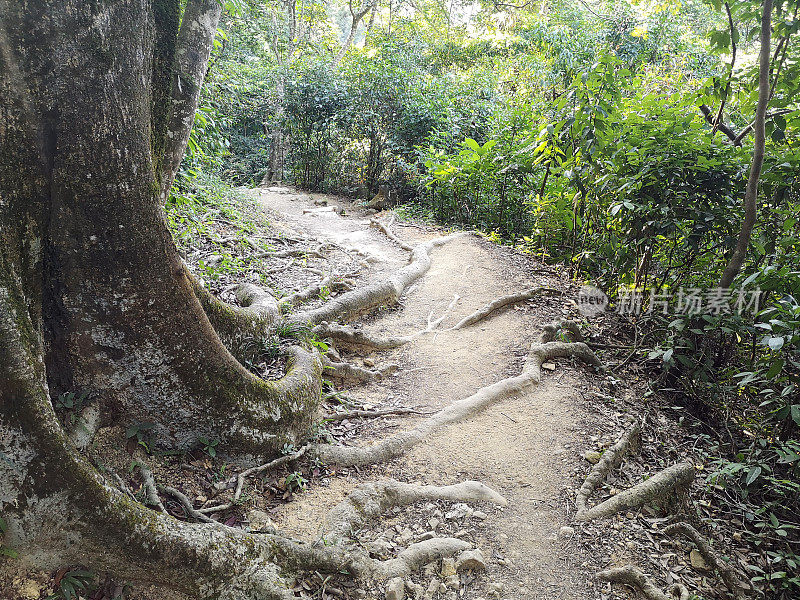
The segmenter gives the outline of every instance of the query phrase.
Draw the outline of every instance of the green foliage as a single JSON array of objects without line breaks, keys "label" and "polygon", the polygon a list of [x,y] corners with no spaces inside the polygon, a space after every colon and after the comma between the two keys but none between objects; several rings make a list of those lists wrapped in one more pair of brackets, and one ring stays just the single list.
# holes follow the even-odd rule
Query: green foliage
[{"label": "green foliage", "polygon": [[74,569],[66,572],[61,575],[58,585],[58,592],[49,596],[47,600],[76,600],[87,595],[93,590],[95,575],[91,571],[80,569]]},{"label": "green foliage", "polygon": [[207,454],[212,458],[216,457],[217,451],[217,447],[219,444],[220,440],[216,439],[214,440],[210,440],[207,438],[202,436],[198,438],[198,440],[202,446],[203,451]]},{"label": "green foliage", "polygon": [[152,436],[155,424],[150,422],[138,422],[127,427],[125,434],[129,442],[133,442],[143,448],[145,452],[149,454],[151,452],[152,442]]}]

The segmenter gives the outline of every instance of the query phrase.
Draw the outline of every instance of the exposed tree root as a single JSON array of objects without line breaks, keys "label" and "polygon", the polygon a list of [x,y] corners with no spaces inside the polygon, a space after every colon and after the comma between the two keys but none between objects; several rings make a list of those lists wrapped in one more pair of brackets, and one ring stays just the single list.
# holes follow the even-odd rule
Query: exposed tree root
[{"label": "exposed tree root", "polygon": [[192,501],[180,491],[170,486],[160,486],[159,489],[164,493],[176,498],[180,503],[187,516],[204,523],[212,523],[215,521],[194,508]]},{"label": "exposed tree root", "polygon": [[325,277],[323,280],[304,289],[289,295],[282,297],[278,302],[279,307],[283,310],[305,301],[320,294],[322,289],[330,286],[333,281],[331,277]]},{"label": "exposed tree root", "polygon": [[506,306],[527,300],[544,293],[560,293],[562,291],[547,287],[537,286],[524,291],[513,294],[502,296],[490,302],[480,309],[465,317],[450,329],[453,330],[458,330],[482,321],[498,310]]},{"label": "exposed tree root", "polygon": [[153,474],[147,465],[140,461],[137,461],[136,466],[138,466],[142,479],[147,504],[157,507],[163,514],[167,512],[158,494],[157,487]]},{"label": "exposed tree root", "polygon": [[608,474],[619,466],[627,453],[639,448],[641,441],[641,422],[635,421],[616,443],[602,454],[600,461],[593,467],[577,494],[576,503],[577,510],[576,519],[580,521],[588,509],[587,503],[589,498],[606,478]]},{"label": "exposed tree root", "polygon": [[637,589],[649,600],[689,600],[690,594],[686,587],[681,584],[676,584],[671,587],[669,595],[660,590],[641,570],[631,564],[624,567],[613,568],[597,573],[597,577],[604,581],[626,584]]},{"label": "exposed tree root", "polygon": [[375,338],[358,329],[348,326],[343,326],[336,323],[330,324],[323,322],[313,328],[314,333],[350,344],[359,345],[381,350],[397,348],[412,342],[419,337],[435,330],[452,310],[460,298],[457,294],[453,299],[440,317],[434,319],[434,310],[428,315],[426,327],[412,335],[388,338]]},{"label": "exposed tree root", "polygon": [[335,413],[325,416],[323,420],[327,422],[339,422],[347,419],[362,418],[379,418],[384,416],[414,414],[420,415],[425,413],[419,410],[410,408],[386,408],[388,409],[368,410],[355,410],[339,413]]},{"label": "exposed tree root", "polygon": [[306,454],[309,446],[304,446],[296,452],[282,456],[267,463],[244,470],[235,476],[225,481],[214,484],[215,492],[220,492],[235,486],[234,496],[232,501],[224,504],[201,508],[197,511],[205,515],[230,509],[240,500],[243,491],[246,478],[283,465],[298,460]]},{"label": "exposed tree root", "polygon": [[576,357],[591,365],[600,367],[601,363],[595,354],[583,342],[572,342],[552,341],[561,324],[545,327],[539,342],[532,344],[521,375],[505,379],[481,389],[472,396],[458,401],[424,420],[412,429],[398,433],[372,446],[366,447],[348,447],[323,444],[312,446],[311,452],[324,462],[343,465],[365,465],[386,461],[398,456],[430,435],[439,428],[462,420],[501,400],[521,394],[541,380],[541,364],[547,360],[558,357]]},{"label": "exposed tree root", "polygon": [[334,205],[329,206],[325,206],[317,208],[312,208],[314,209],[309,208],[303,209],[302,214],[315,214],[327,212],[333,212],[337,213],[340,212],[339,206]]},{"label": "exposed tree root", "polygon": [[396,348],[404,345],[412,341],[410,336],[406,336],[389,338],[379,338],[373,337],[361,330],[348,325],[341,325],[337,323],[333,323],[321,322],[312,329],[313,333],[325,337],[329,337],[336,340],[340,340],[348,344],[359,345],[380,350],[386,350]]},{"label": "exposed tree root", "polygon": [[395,364],[390,364],[378,369],[369,369],[344,362],[336,362],[332,361],[326,357],[323,357],[323,373],[327,376],[345,380],[352,380],[361,383],[383,378],[388,375],[395,373],[399,370],[399,366]]},{"label": "exposed tree root", "polygon": [[412,250],[410,263],[391,276],[360,289],[351,291],[329,301],[321,307],[293,315],[291,321],[314,326],[324,321],[345,320],[381,305],[392,305],[396,303],[407,288],[429,270],[431,262],[430,253],[432,249],[464,235],[454,234],[434,239],[418,245]]},{"label": "exposed tree root", "polygon": [[696,546],[706,563],[716,571],[728,589],[737,600],[745,598],[752,589],[739,574],[736,569],[719,557],[705,537],[692,526],[684,522],[678,522],[665,527],[664,533],[672,537],[682,535],[690,539]]},{"label": "exposed tree root", "polygon": [[321,539],[338,543],[349,535],[353,531],[361,528],[369,521],[377,518],[391,508],[409,505],[421,501],[444,500],[459,502],[490,502],[502,506],[507,506],[507,500],[490,488],[477,481],[466,481],[459,484],[447,486],[422,486],[390,480],[379,482],[372,482],[359,485],[348,497],[329,512],[322,527]]},{"label": "exposed tree root", "polygon": [[280,317],[280,311],[277,300],[268,292],[262,288],[253,284],[245,283],[237,286],[235,293],[237,300],[244,311],[248,311],[255,320],[262,320],[270,324],[277,322]]},{"label": "exposed tree root", "polygon": [[679,463],[660,471],[645,481],[619,493],[596,506],[576,515],[575,520],[580,521],[588,521],[602,518],[606,518],[626,509],[635,508],[657,499],[662,503],[675,495],[679,491],[687,489],[694,479],[695,473],[694,465],[690,463]]},{"label": "exposed tree root", "polygon": [[[389,229],[392,221],[388,224],[384,224],[379,220],[374,218],[370,219],[370,223],[384,233],[388,238],[396,243],[401,249],[408,251],[412,251],[413,247],[400,239]],[[393,212],[391,216],[394,216]]]}]

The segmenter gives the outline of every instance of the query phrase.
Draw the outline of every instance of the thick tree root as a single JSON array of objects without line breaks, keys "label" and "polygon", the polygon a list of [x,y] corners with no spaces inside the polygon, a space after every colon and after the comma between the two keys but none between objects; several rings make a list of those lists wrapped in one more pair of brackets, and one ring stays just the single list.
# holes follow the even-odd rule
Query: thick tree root
[{"label": "thick tree root", "polygon": [[248,283],[244,283],[237,286],[235,293],[238,302],[244,311],[249,312],[254,320],[262,320],[272,325],[280,319],[280,311],[278,302],[270,293],[256,285]]},{"label": "thick tree root", "polygon": [[379,482],[372,482],[359,485],[346,499],[331,510],[324,521],[320,538],[328,542],[340,543],[344,539],[350,536],[351,532],[360,529],[369,521],[377,518],[391,508],[408,505],[422,501],[445,500],[456,502],[490,502],[504,507],[508,503],[502,496],[490,488],[477,481],[466,481],[459,484],[447,486],[422,486],[390,480]]},{"label": "thick tree root", "polygon": [[561,291],[552,288],[539,286],[520,292],[500,297],[490,302],[480,309],[465,317],[450,329],[453,330],[458,330],[468,326],[473,325],[487,318],[498,310],[506,306],[528,300],[544,293],[561,293]]},{"label": "thick tree root", "polygon": [[408,336],[389,338],[377,338],[351,326],[334,323],[321,322],[312,329],[312,332],[322,337],[327,337],[344,342],[348,344],[363,346],[379,350],[388,350],[400,347],[412,341],[412,337]]},{"label": "thick tree root", "polygon": [[320,295],[325,288],[331,292],[350,289],[352,286],[347,282],[340,280],[335,280],[331,277],[326,277],[319,282],[292,294],[283,297],[277,302],[281,311],[285,312],[289,310],[294,306]]},{"label": "thick tree root", "polygon": [[399,366],[395,364],[390,364],[378,369],[369,369],[344,362],[334,362],[323,356],[323,375],[343,380],[350,380],[362,383],[382,378],[388,375],[395,373],[399,370]]},{"label": "thick tree root", "polygon": [[614,445],[603,453],[600,460],[593,468],[577,493],[576,504],[577,510],[576,519],[580,521],[588,509],[587,504],[589,498],[606,478],[610,472],[619,467],[624,457],[628,452],[639,448],[641,441],[641,422],[635,421],[631,426]]},{"label": "thick tree root", "polygon": [[372,446],[366,447],[348,447],[323,444],[312,446],[310,451],[324,462],[343,465],[364,465],[387,461],[399,455],[426,438],[436,430],[447,425],[460,421],[500,401],[523,393],[541,380],[541,365],[547,360],[558,357],[576,357],[591,365],[600,367],[601,363],[595,354],[583,342],[572,342],[552,341],[561,324],[545,328],[539,342],[532,344],[523,370],[520,375],[508,378],[483,388],[470,397],[458,401],[424,420],[412,429],[394,435]]},{"label": "thick tree root", "polygon": [[688,489],[694,479],[695,469],[691,463],[679,463],[660,471],[645,481],[619,493],[598,505],[575,515],[577,521],[587,521],[606,518],[626,509],[635,508],[657,499],[661,502],[673,496],[679,491]]},{"label": "thick tree root", "polygon": [[410,263],[389,277],[358,290],[354,290],[329,301],[321,307],[293,315],[290,321],[313,326],[325,321],[346,320],[354,316],[382,305],[390,306],[396,303],[407,288],[429,270],[431,262],[430,254],[431,250],[463,235],[464,234],[455,234],[434,239],[418,245],[412,250]]},{"label": "thick tree root", "polygon": [[665,594],[639,569],[631,564],[624,567],[613,568],[597,573],[597,577],[603,581],[613,582],[626,584],[637,589],[649,600],[689,600],[690,596],[689,591],[681,584],[675,584],[670,589],[670,594]]},{"label": "thick tree root", "polygon": [[678,522],[665,527],[664,534],[673,537],[682,535],[690,539],[696,546],[706,563],[715,570],[733,596],[738,600],[746,598],[753,588],[746,582],[732,566],[720,558],[710,545],[709,541],[692,526],[684,522]]}]

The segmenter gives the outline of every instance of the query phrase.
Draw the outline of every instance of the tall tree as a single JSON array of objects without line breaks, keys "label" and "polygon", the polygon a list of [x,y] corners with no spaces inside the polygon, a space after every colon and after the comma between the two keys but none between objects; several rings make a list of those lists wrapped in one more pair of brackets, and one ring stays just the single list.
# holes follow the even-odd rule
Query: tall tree
[{"label": "tall tree", "polygon": [[268,454],[306,432],[318,401],[321,365],[316,355],[297,348],[288,375],[276,383],[258,379],[241,366],[221,340],[235,338],[237,325],[259,331],[274,312],[234,309],[215,300],[194,283],[180,259],[164,220],[161,198],[179,162],[220,11],[214,0],[188,0],[182,16],[180,0],[1,0],[0,11],[0,409],[0,512],[8,525],[5,542],[19,549],[21,562],[47,568],[79,563],[111,571],[126,579],[160,582],[193,595],[235,598],[286,598],[286,585],[279,580],[277,562],[297,560],[288,541],[266,537],[256,540],[227,527],[184,524],[133,502],[108,482],[71,446],[50,401],[66,391],[85,393],[100,406],[105,423],[153,422],[156,445],[186,450],[201,436],[224,440],[230,449],[253,455]]},{"label": "tall tree", "polygon": [[753,155],[743,203],[745,214],[735,248],[721,277],[719,287],[728,289],[740,270],[745,260],[751,236],[757,217],[757,203],[759,183],[765,152],[765,124],[767,109],[771,95],[770,77],[771,55],[772,14],[773,4],[772,0],[763,0],[760,37],[759,70],[759,92],[755,118],[753,123],[754,139]]},{"label": "tall tree", "polygon": [[[50,396],[69,391],[86,393],[102,405],[105,419],[123,423],[152,422],[159,446],[186,449],[204,435],[250,451],[274,451],[307,429],[318,394],[306,376],[318,371],[318,363],[298,348],[294,368],[283,382],[267,382],[252,375],[232,355],[220,339],[229,311],[204,297],[217,330],[199,302],[164,221],[161,199],[173,178],[188,135],[219,13],[215,0],[189,0],[180,26],[179,2],[128,0],[76,7],[70,2],[8,2],[3,4],[3,75],[4,119],[2,179],[5,214],[0,225],[6,231],[26,223],[25,231],[17,231],[19,247],[6,245],[6,269],[21,279],[26,301],[42,330]],[[285,401],[285,391],[293,391],[293,402]],[[22,221],[16,211],[28,211]]]}]

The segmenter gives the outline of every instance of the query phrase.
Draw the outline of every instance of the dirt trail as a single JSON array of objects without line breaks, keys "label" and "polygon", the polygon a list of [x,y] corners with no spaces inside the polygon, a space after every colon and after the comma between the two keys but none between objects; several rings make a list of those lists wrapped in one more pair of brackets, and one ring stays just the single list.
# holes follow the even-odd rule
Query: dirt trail
[{"label": "dirt trail", "polygon": [[[332,479],[328,487],[315,486],[281,509],[274,519],[278,527],[308,540],[315,536],[323,515],[359,482],[388,476],[428,484],[450,484],[469,479],[482,481],[505,496],[510,504],[503,510],[481,507],[489,515],[484,521],[470,520],[470,533],[487,558],[486,579],[458,592],[461,598],[496,597],[519,600],[585,599],[599,597],[589,582],[592,575],[580,567],[583,557],[565,529],[572,509],[567,493],[578,457],[580,424],[585,416],[577,397],[584,381],[581,370],[562,360],[554,372],[547,371],[541,384],[521,398],[502,402],[474,417],[443,429],[398,460],[362,472],[350,471],[345,476]],[[369,355],[377,366],[394,361],[403,369],[395,376],[347,391],[350,396],[377,406],[389,403],[438,409],[475,392],[479,388],[520,371],[527,349],[544,324],[562,316],[565,298],[544,297],[509,309],[485,323],[459,331],[441,331],[423,336],[396,351]],[[540,284],[565,288],[563,280],[533,273],[533,265],[471,234],[433,250],[431,270],[405,294],[399,308],[371,318],[363,326],[372,333],[407,335],[424,328],[431,310],[439,317],[457,293],[460,299],[440,327],[446,328],[498,296]],[[358,207],[329,197],[328,202],[346,207],[348,217],[329,212],[302,214],[321,196],[302,193],[277,193],[262,189],[252,191],[271,214],[277,229],[293,230],[360,248],[371,256],[370,278],[406,265],[408,254],[374,228]],[[356,443],[367,445],[399,428],[412,427],[415,417],[387,418],[366,428],[370,436]],[[439,234],[397,223],[393,228],[398,237],[413,244]]]}]

